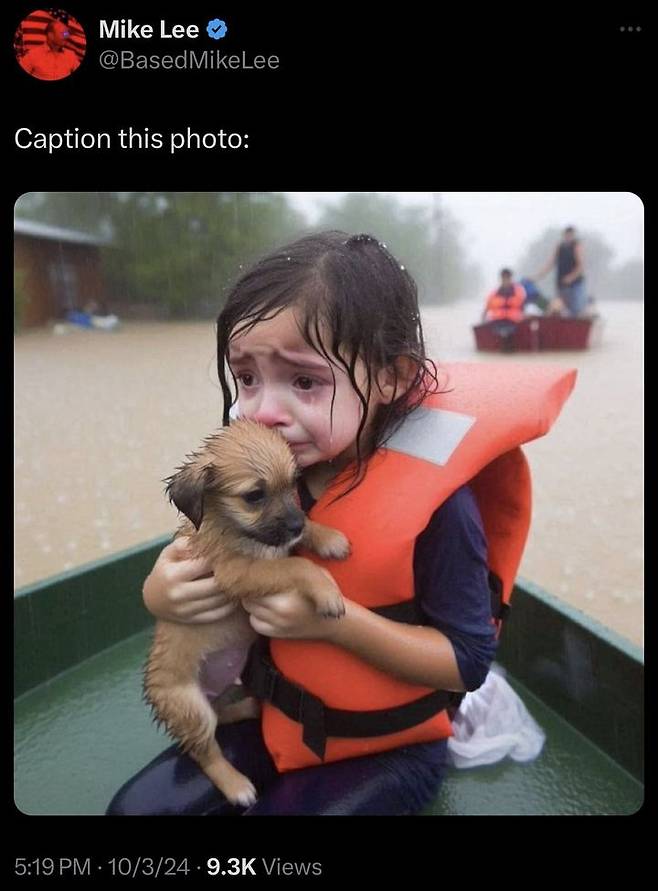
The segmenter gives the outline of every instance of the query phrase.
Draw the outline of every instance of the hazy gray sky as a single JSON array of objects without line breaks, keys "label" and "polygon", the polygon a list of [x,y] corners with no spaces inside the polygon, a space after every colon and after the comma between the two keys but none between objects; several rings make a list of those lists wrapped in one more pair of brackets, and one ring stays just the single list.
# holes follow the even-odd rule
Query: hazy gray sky
[{"label": "hazy gray sky", "polygon": [[[614,250],[613,267],[627,260],[644,256],[644,235],[643,230],[644,210],[641,200],[631,192],[440,192],[440,204],[451,212],[463,226],[462,242],[470,257],[480,265],[487,282],[497,279],[498,270],[504,266],[514,266],[528,244],[549,227],[563,228],[568,225],[598,232]],[[346,192],[286,192],[292,203],[315,220],[322,205],[337,201]],[[382,192],[383,195],[393,195],[403,204],[431,206],[434,192]],[[520,275],[537,271],[514,269]]]}]

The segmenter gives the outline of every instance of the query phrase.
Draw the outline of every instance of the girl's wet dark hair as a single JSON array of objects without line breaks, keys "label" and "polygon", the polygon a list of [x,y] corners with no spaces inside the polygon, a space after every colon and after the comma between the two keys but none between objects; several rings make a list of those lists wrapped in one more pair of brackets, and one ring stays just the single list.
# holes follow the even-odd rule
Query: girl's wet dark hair
[{"label": "girl's wet dark hair", "polygon": [[[340,367],[345,371],[363,407],[356,443],[357,458],[353,482],[339,497],[352,490],[363,478],[365,461],[398,429],[405,417],[431,393],[439,392],[437,367],[426,355],[418,305],[417,288],[411,275],[375,237],[366,234],[352,235],[341,231],[332,230],[306,236],[261,258],[234,283],[217,321],[217,364],[224,401],[223,424],[228,425],[230,408],[236,401],[227,380],[227,367],[237,394],[237,383],[227,363],[230,339],[292,306],[297,310],[302,335],[308,344],[328,361],[330,369]],[[396,395],[390,403],[379,407],[373,419],[372,436],[367,444],[362,442],[369,400],[377,371],[386,368],[393,369]],[[357,359],[364,361],[367,372],[365,393],[361,392],[354,377]],[[410,369],[408,386],[400,380],[397,362],[401,358]]]}]

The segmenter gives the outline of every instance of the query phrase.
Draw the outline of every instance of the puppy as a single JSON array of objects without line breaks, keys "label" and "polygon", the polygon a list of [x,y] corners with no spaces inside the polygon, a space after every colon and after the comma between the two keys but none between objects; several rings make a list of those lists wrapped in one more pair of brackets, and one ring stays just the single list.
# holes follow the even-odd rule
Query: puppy
[{"label": "puppy", "polygon": [[[222,592],[237,601],[295,589],[311,600],[320,615],[337,618],[345,612],[341,592],[330,574],[307,559],[288,555],[296,545],[302,545],[324,558],[345,558],[349,552],[349,543],[342,533],[308,520],[299,506],[295,484],[297,469],[293,453],[280,433],[253,421],[238,420],[206,439],[202,447],[166,482],[169,498],[186,517],[176,534],[190,536],[192,555],[208,558]],[[230,802],[247,806],[256,800],[256,791],[248,778],[234,768],[223,755],[215,739],[216,724],[255,715],[253,699],[234,704],[218,715],[202,691],[199,673],[205,656],[218,650],[241,648],[245,653],[257,636],[250,625],[247,612],[240,606],[223,620],[207,624],[182,624],[158,620],[144,675],[144,693],[156,716]]]}]

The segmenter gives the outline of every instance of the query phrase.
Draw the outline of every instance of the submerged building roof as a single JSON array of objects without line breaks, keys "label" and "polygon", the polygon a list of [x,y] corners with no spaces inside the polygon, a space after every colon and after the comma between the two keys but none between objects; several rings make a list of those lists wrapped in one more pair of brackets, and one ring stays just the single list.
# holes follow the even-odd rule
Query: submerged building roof
[{"label": "submerged building roof", "polygon": [[108,245],[112,243],[111,237],[88,233],[66,228],[18,218],[14,218],[14,233],[26,236],[62,242],[68,242],[80,244],[103,245]]}]

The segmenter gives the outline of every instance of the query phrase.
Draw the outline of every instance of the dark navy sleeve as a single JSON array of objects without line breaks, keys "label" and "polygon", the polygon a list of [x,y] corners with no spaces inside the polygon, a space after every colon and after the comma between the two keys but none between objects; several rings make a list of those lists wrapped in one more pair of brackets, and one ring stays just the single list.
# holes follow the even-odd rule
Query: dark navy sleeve
[{"label": "dark navy sleeve", "polygon": [[428,623],[448,637],[454,649],[460,674],[466,690],[475,690],[484,682],[497,648],[495,629],[491,617],[491,598],[488,580],[487,547],[481,516],[472,490],[466,485],[453,493],[434,514],[426,529],[417,537],[414,555],[414,571],[416,600]]}]

